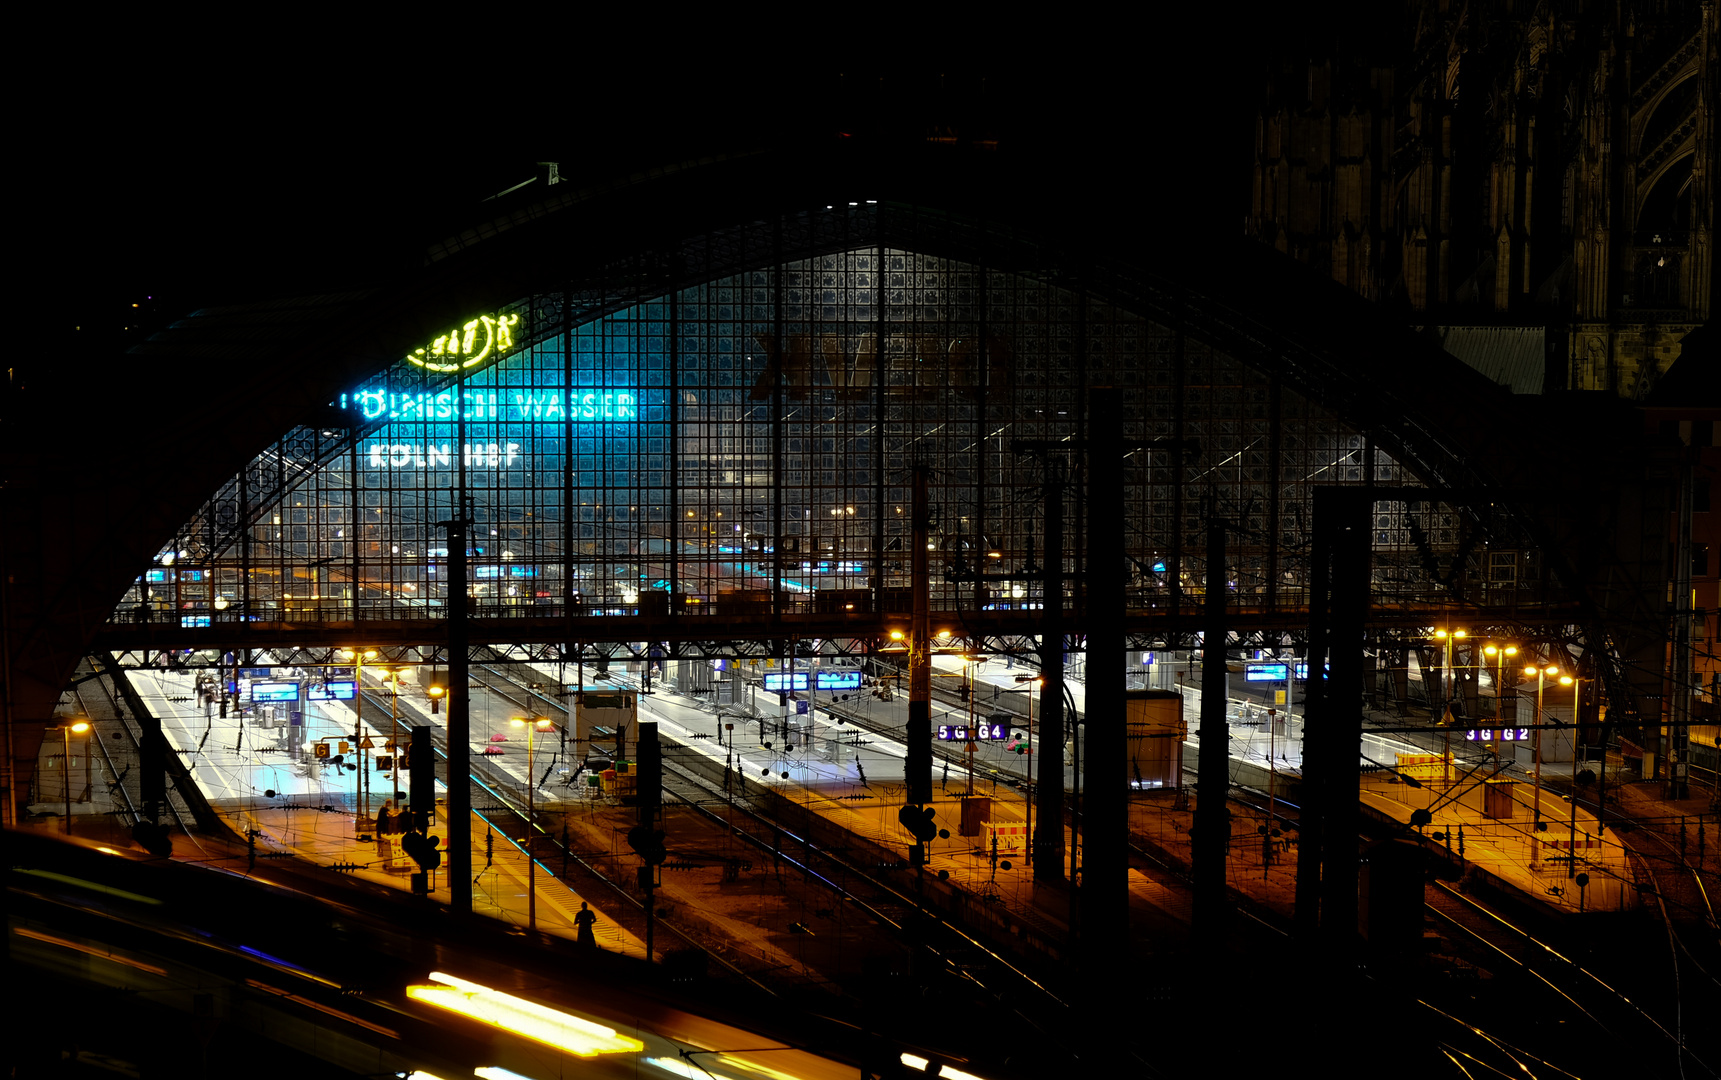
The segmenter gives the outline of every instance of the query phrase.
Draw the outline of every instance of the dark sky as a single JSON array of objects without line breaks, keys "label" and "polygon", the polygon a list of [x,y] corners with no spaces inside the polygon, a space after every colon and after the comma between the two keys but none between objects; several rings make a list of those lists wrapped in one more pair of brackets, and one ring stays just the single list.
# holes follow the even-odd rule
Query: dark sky
[{"label": "dark sky", "polygon": [[[513,26],[493,43],[420,32],[410,43],[268,31],[216,48],[152,25],[146,46],[72,60],[88,69],[36,95],[23,120],[27,144],[51,149],[35,160],[44,243],[29,279],[53,338],[70,331],[84,356],[119,356],[129,341],[187,311],[223,300],[323,288],[411,262],[424,244],[478,215],[480,199],[530,176],[538,159],[560,161],[564,178],[602,177],[713,150],[850,133],[865,139],[919,138],[936,126],[998,141],[999,151],[1093,179],[1095,193],[1120,193],[1123,212],[1158,212],[1183,227],[1236,235],[1246,200],[1251,107],[1262,83],[1261,50],[1274,35],[1233,10],[1183,13],[1156,32],[1133,38],[1117,27],[1020,28],[1009,42],[984,41],[955,28],[949,37],[898,40],[823,34],[816,44],[777,44],[745,32],[664,49],[648,39],[559,38],[569,27]],[[21,375],[49,379],[58,362],[46,353],[19,365]]]}]

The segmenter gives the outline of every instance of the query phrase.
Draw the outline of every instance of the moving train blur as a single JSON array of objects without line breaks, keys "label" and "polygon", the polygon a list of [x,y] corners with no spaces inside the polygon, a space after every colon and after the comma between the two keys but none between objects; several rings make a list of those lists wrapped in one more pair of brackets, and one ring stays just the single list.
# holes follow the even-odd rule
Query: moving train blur
[{"label": "moving train blur", "polygon": [[455,922],[447,911],[393,891],[280,860],[246,873],[243,850],[221,851],[201,863],[160,859],[102,844],[14,832],[7,834],[8,1000],[14,1035],[8,1041],[14,1076],[250,1077],[515,1075],[542,1080],[565,1076],[707,1076],[725,1080],[853,1078],[863,1066],[880,1075],[922,1075],[938,1064],[946,1076],[962,1075],[964,1059],[770,998],[732,985],[711,984],[481,919]]}]

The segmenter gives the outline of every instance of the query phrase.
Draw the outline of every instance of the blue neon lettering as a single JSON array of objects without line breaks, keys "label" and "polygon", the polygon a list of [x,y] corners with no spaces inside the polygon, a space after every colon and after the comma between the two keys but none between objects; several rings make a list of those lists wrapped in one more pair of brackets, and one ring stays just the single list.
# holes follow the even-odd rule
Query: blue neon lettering
[{"label": "blue neon lettering", "polygon": [[475,390],[405,393],[377,387],[342,394],[340,408],[356,408],[364,421],[424,422],[455,419],[458,411],[468,421],[501,420],[555,422],[570,420],[609,421],[630,421],[639,419],[638,399],[632,392],[583,390],[527,389],[510,391],[507,395],[494,390]]}]

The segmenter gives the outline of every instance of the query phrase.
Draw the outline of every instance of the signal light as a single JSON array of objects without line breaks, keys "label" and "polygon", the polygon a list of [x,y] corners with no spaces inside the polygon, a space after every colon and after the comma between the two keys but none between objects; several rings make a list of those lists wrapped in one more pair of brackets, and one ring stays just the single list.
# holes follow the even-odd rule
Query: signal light
[{"label": "signal light", "polygon": [[667,858],[664,830],[652,829],[644,825],[637,825],[628,832],[628,845],[649,865],[661,865]]},{"label": "signal light", "polygon": [[939,828],[931,821],[936,812],[934,807],[922,807],[911,805],[905,805],[899,809],[899,821],[919,843],[927,843],[937,838]]},{"label": "signal light", "polygon": [[402,835],[400,842],[402,849],[418,863],[424,871],[434,870],[441,865],[443,853],[439,846],[441,838],[437,836],[429,836],[415,832],[409,832]]},{"label": "signal light", "polygon": [[172,843],[166,828],[157,823],[141,819],[132,829],[132,838],[149,853],[159,857],[172,857]]}]

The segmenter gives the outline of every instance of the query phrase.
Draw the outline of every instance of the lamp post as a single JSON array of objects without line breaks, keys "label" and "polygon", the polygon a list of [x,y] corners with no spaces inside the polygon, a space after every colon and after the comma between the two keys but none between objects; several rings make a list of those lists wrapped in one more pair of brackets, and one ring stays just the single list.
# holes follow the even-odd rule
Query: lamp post
[{"label": "lamp post", "polygon": [[1542,757],[1541,752],[1541,732],[1543,699],[1546,677],[1560,675],[1558,665],[1529,665],[1524,669],[1526,675],[1533,674],[1537,677],[1536,713],[1534,719],[1533,753],[1534,759],[1534,830],[1539,832],[1541,828],[1541,809],[1540,802]]},{"label": "lamp post", "polygon": [[390,743],[391,757],[391,784],[390,801],[399,796],[399,780],[400,740],[398,709],[400,668],[396,667],[392,670],[393,690],[391,698],[391,715],[392,727]]},{"label": "lamp post", "polygon": [[976,654],[970,653],[961,656],[965,663],[965,679],[967,683],[967,695],[969,707],[968,741],[964,748],[968,762],[967,795],[973,795],[975,766],[977,723],[977,696],[976,677],[979,664],[983,662],[986,657]]},{"label": "lamp post", "polygon": [[1467,638],[1467,631],[1463,629],[1437,629],[1434,635],[1436,639],[1444,644],[1444,680],[1443,703],[1449,710],[1453,687],[1453,654],[1454,642]]},{"label": "lamp post", "polygon": [[1484,650],[1485,654],[1496,659],[1496,680],[1494,685],[1496,701],[1496,727],[1504,726],[1504,713],[1503,709],[1504,695],[1503,671],[1507,659],[1518,654],[1517,646],[1508,644],[1502,645],[1488,644]]},{"label": "lamp post", "polygon": [[1579,728],[1578,723],[1582,680],[1574,676],[1562,675],[1559,680],[1562,685],[1571,685],[1573,689],[1572,730],[1573,747],[1572,786],[1568,794],[1570,803],[1568,880],[1575,876],[1575,821],[1577,805],[1578,769],[1579,763],[1576,752]]},{"label": "lamp post", "polygon": [[524,718],[515,717],[510,720],[511,726],[526,729],[528,743],[527,808],[527,823],[526,852],[528,859],[528,919],[529,929],[535,932],[536,926],[535,858],[532,851],[532,833],[535,827],[534,791],[535,787],[534,752],[534,735],[536,730],[548,730],[552,725],[547,717]]},{"label": "lamp post", "polygon": [[1445,687],[1443,695],[1444,713],[1441,721],[1444,731],[1443,768],[1444,783],[1451,785],[1451,736],[1450,732],[1452,720],[1451,705],[1453,689],[1453,650],[1454,642],[1468,637],[1465,629],[1440,629],[1435,631],[1435,637],[1445,644]]},{"label": "lamp post", "polygon": [[367,778],[365,771],[364,736],[364,726],[362,718],[362,670],[365,659],[374,659],[378,654],[376,649],[341,649],[342,654],[353,658],[355,674],[354,707],[355,717],[355,748],[359,756],[359,770],[355,787],[360,804],[360,815],[357,824],[360,833],[366,831],[366,820],[369,816]]},{"label": "lamp post", "polygon": [[[70,756],[69,751],[69,734],[73,732],[84,733],[90,731],[90,724],[84,720],[68,724],[63,722],[57,725],[62,737],[62,776],[65,813],[65,831],[69,836],[72,831]],[[86,748],[86,761],[89,754]]]},{"label": "lamp post", "polygon": [[1581,729],[1579,725],[1579,718],[1581,702],[1581,683],[1589,680],[1583,680],[1574,675],[1561,675],[1559,681],[1562,686],[1571,686],[1573,691],[1572,716],[1571,720],[1574,768],[1574,777],[1576,772],[1578,759],[1577,752],[1581,735]]},{"label": "lamp post", "polygon": [[1029,841],[1025,846],[1025,856],[1027,865],[1032,866],[1033,848],[1032,840],[1033,834],[1032,820],[1034,800],[1032,788],[1032,782],[1034,763],[1032,755],[1033,733],[1033,705],[1035,694],[1042,681],[1037,675],[1017,675],[1014,680],[1020,684],[1029,684],[1027,692],[1028,701],[1027,756],[1029,760],[1026,772],[1028,777],[1026,799],[1027,814],[1026,835]]}]

